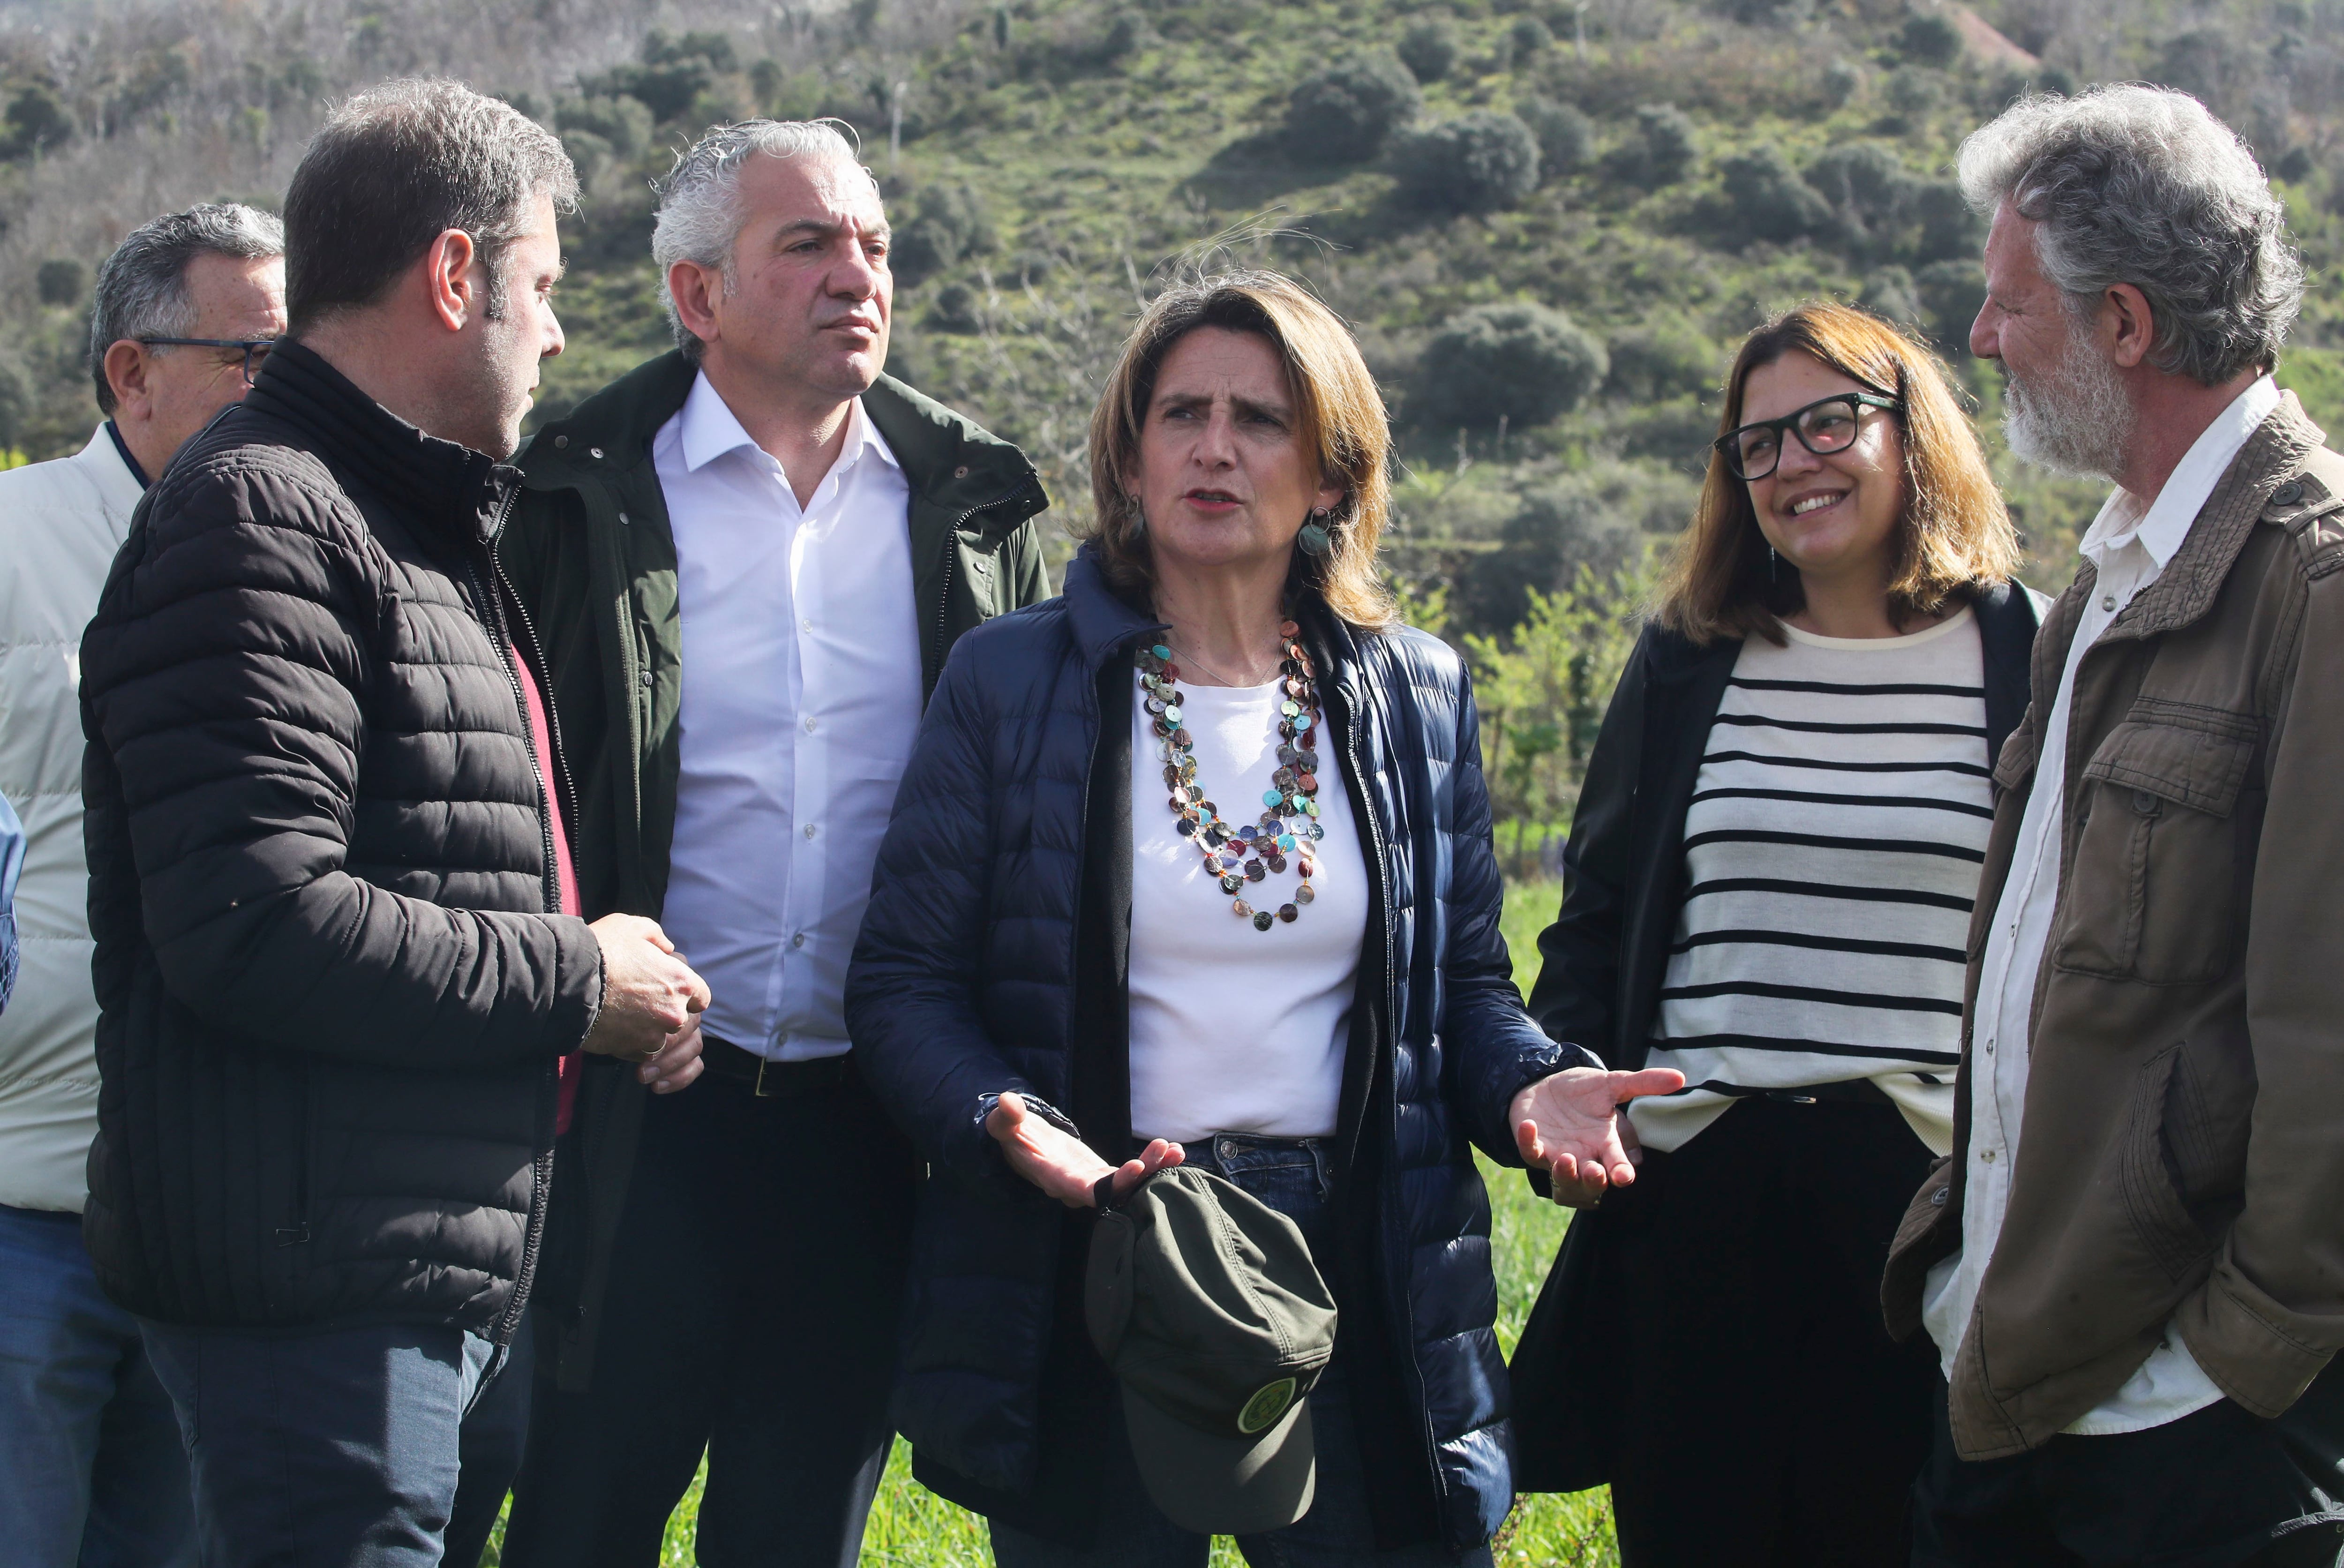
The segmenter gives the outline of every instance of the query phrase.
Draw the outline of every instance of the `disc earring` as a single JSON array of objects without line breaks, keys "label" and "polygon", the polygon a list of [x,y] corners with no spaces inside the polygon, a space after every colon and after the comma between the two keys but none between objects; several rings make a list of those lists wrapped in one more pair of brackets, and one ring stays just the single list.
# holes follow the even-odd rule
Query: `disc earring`
[{"label": "disc earring", "polygon": [[1330,532],[1327,523],[1329,513],[1327,509],[1315,509],[1298,536],[1298,543],[1305,553],[1314,556],[1322,556],[1328,553],[1331,547]]}]

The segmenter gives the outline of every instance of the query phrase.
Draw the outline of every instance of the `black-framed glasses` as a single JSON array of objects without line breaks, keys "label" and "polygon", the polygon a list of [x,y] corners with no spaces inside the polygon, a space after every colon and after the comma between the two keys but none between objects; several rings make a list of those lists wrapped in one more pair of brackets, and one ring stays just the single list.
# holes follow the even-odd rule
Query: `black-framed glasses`
[{"label": "black-framed glasses", "polygon": [[134,339],[146,347],[201,347],[240,350],[242,357],[241,371],[247,387],[254,386],[261,365],[279,339],[225,339],[172,337],[149,337]]},{"label": "black-framed glasses", "polygon": [[1853,445],[1860,430],[1861,410],[1867,407],[1894,412],[1903,410],[1901,401],[1860,391],[1826,397],[1779,419],[1740,426],[1713,443],[1735,476],[1748,482],[1770,477],[1779,464],[1784,431],[1793,432],[1809,452],[1821,457],[1845,450]]}]

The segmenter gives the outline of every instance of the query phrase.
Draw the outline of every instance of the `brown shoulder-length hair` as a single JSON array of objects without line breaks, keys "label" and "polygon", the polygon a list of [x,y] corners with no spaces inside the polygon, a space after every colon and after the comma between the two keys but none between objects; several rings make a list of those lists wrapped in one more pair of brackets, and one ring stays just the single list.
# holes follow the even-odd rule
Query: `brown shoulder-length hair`
[{"label": "brown shoulder-length hair", "polygon": [[[1949,371],[1927,349],[1869,311],[1818,301],[1802,306],[1764,323],[1744,341],[1729,375],[1720,436],[1741,425],[1746,384],[1753,372],[1793,352],[1803,353],[1900,404],[1904,492],[1888,609],[1894,622],[1940,613],[1950,601],[2006,582],[2019,562],[2016,531],[1988,469],[1977,432],[1957,400]],[[1747,486],[1713,450],[1695,514],[1661,583],[1654,604],[1654,620],[1697,643],[1754,636],[1782,643],[1781,619],[1804,606],[1803,589],[1796,571],[1773,571]]]},{"label": "brown shoulder-length hair", "polygon": [[1288,579],[1288,594],[1313,593],[1354,629],[1379,630],[1392,622],[1394,606],[1377,570],[1378,545],[1389,511],[1389,421],[1383,400],[1349,330],[1336,314],[1295,281],[1273,271],[1251,270],[1219,274],[1177,285],[1152,300],[1127,341],[1093,414],[1089,434],[1094,515],[1074,531],[1094,543],[1108,581],[1118,592],[1144,597],[1155,582],[1150,543],[1132,494],[1137,486],[1140,434],[1161,365],[1173,346],[1190,332],[1210,327],[1257,335],[1270,343],[1284,366],[1303,453],[1316,455],[1318,472],[1345,493],[1327,520],[1332,548],[1317,557],[1297,549]]}]

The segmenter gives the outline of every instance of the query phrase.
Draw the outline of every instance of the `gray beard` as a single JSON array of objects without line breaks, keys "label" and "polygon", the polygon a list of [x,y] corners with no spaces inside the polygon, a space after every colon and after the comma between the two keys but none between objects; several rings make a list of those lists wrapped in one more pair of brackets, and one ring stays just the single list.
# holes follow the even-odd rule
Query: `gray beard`
[{"label": "gray beard", "polygon": [[2081,331],[2073,331],[2066,350],[2046,385],[2033,387],[2006,367],[2005,437],[2013,452],[2024,460],[2062,474],[2115,481],[2137,418],[2116,370]]}]

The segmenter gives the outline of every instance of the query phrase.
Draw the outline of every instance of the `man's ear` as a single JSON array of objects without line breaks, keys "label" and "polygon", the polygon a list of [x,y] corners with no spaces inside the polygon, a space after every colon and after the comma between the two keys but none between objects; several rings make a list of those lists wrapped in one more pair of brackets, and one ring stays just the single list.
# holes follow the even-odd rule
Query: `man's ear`
[{"label": "man's ear", "polygon": [[705,343],[721,336],[714,302],[721,296],[723,286],[722,270],[687,260],[679,260],[670,266],[666,278],[679,321]]},{"label": "man's ear", "polygon": [[477,251],[472,238],[462,229],[443,230],[428,248],[423,260],[423,279],[429,304],[442,325],[451,331],[460,331],[470,319],[482,312],[481,280],[472,275]]},{"label": "man's ear", "polygon": [[2157,329],[2153,312],[2141,289],[2129,283],[2114,285],[2104,293],[2100,314],[2100,326],[2105,346],[2113,362],[2120,369],[2129,369],[2144,362],[2155,346]]},{"label": "man's ear", "polygon": [[144,345],[128,339],[117,340],[108,347],[101,362],[119,413],[134,420],[146,419],[151,409],[151,392],[148,383],[151,362],[150,350]]}]

